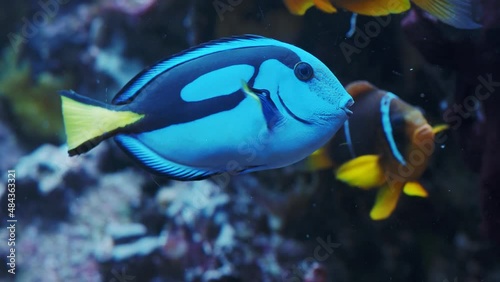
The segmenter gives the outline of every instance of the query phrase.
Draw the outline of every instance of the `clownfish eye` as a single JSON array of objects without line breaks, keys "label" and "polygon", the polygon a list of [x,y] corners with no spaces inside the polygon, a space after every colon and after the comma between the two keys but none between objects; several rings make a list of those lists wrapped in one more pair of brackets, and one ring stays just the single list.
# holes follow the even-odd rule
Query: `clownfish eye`
[{"label": "clownfish eye", "polygon": [[308,81],[314,76],[314,72],[312,67],[308,63],[302,62],[300,62],[296,64],[294,68],[294,73],[297,78],[302,81]]}]

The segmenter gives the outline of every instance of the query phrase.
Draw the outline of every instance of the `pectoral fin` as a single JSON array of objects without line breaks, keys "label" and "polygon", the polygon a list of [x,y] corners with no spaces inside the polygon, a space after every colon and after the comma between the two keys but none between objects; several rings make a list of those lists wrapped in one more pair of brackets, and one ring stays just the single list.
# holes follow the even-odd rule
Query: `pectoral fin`
[{"label": "pectoral fin", "polygon": [[410,196],[427,197],[428,195],[428,193],[424,187],[418,182],[409,182],[404,185],[403,191],[406,195]]},{"label": "pectoral fin", "polygon": [[371,219],[376,220],[382,220],[387,218],[391,215],[394,210],[396,206],[401,193],[401,185],[396,185],[390,186],[385,184],[378,192],[376,198],[374,206],[371,211],[370,214]]},{"label": "pectoral fin", "polygon": [[265,118],[268,130],[272,130],[283,118],[283,117],[272,100],[271,100],[269,91],[265,89],[259,89],[251,88],[246,82],[242,80],[242,88],[243,92],[258,102]]},{"label": "pectoral fin", "polygon": [[340,166],[336,172],[337,179],[350,185],[366,189],[377,187],[381,185],[385,182],[384,173],[379,163],[379,155],[363,155],[365,156],[358,157],[345,163],[341,166]]},{"label": "pectoral fin", "polygon": [[247,83],[246,81],[242,80],[241,79],[242,89],[242,90],[249,96],[258,102],[262,108],[262,105],[260,100],[256,93],[253,91]]}]

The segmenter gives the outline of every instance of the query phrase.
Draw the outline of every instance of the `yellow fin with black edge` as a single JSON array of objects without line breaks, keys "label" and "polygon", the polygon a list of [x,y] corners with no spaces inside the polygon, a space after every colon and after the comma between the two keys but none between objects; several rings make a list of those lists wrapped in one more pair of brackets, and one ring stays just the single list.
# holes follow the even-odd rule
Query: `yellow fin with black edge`
[{"label": "yellow fin with black edge", "polygon": [[99,138],[107,133],[134,123],[143,118],[144,115],[135,113],[130,111],[117,111],[105,108],[106,105],[79,95],[71,91],[61,91],[62,108],[65,131],[67,138],[68,150],[72,151],[81,145],[93,139]]},{"label": "yellow fin with black edge", "polygon": [[380,0],[360,1],[346,0],[338,0],[334,3],[339,7],[341,7],[347,10],[361,15],[372,16],[383,16],[391,14],[398,14],[406,11],[410,9],[411,5],[409,0],[398,0],[396,1]]},{"label": "yellow fin with black edge", "polygon": [[380,156],[376,155],[364,155],[351,160],[343,164],[337,169],[336,174],[337,179],[350,185],[358,187],[364,189],[368,189],[380,186],[385,182],[384,172],[381,167],[379,163]]},{"label": "yellow fin with black edge", "polygon": [[412,0],[413,3],[419,7],[432,15],[441,21],[456,28],[463,29],[474,29],[481,28],[482,25],[478,23],[474,20],[474,10],[476,10],[474,5],[479,5],[476,1],[466,0]]},{"label": "yellow fin with black edge", "polygon": [[448,130],[449,129],[449,125],[445,124],[439,124],[441,125],[437,125],[432,127],[432,131],[434,134],[435,135],[445,130]]},{"label": "yellow fin with black edge", "polygon": [[399,199],[401,192],[401,185],[392,185],[394,186],[385,185],[379,189],[376,197],[374,206],[370,212],[370,218],[373,220],[382,220],[387,218],[391,215],[395,208]]},{"label": "yellow fin with black edge", "polygon": [[317,8],[322,11],[328,13],[333,13],[337,12],[337,9],[331,4],[330,0],[314,0],[314,3]]},{"label": "yellow fin with black edge", "polygon": [[419,182],[414,181],[412,182],[408,182],[404,185],[403,190],[404,193],[409,196],[426,197],[428,197],[428,193],[426,190]]},{"label": "yellow fin with black edge", "polygon": [[284,0],[284,2],[290,12],[291,13],[295,15],[304,15],[307,10],[315,5],[314,0]]},{"label": "yellow fin with black edge", "polygon": [[251,90],[246,81],[242,80],[241,79],[242,86],[242,90],[248,95],[257,101],[262,108],[262,104],[261,101],[257,95]]},{"label": "yellow fin with black edge", "polygon": [[333,163],[328,156],[327,151],[324,147],[322,147],[311,154],[306,160],[306,170],[311,171],[324,170],[333,168]]}]

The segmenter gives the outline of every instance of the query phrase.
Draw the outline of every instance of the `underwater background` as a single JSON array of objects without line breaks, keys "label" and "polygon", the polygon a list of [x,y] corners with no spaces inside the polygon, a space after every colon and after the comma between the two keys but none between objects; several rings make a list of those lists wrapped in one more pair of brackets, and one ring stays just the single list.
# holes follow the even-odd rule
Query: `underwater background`
[{"label": "underwater background", "polygon": [[[352,13],[341,9],[333,15],[312,8],[303,16],[292,15],[281,0],[105,0],[83,1],[69,0],[11,1],[1,0],[0,24],[0,281],[419,281],[442,282],[500,281],[500,4],[493,0],[475,1],[482,7],[481,28],[472,30],[457,29],[436,21],[415,7],[404,13],[382,17],[358,16],[354,27],[351,23]],[[343,85],[359,80],[367,80],[381,89],[393,92],[410,104],[422,110],[430,124],[449,123],[420,181],[430,195],[426,198],[402,196],[394,212],[386,220],[374,221],[368,217],[377,191],[351,187],[337,180],[332,170],[308,172],[293,166],[274,170],[189,182],[174,181],[148,173],[134,163],[111,141],[105,141],[89,153],[72,158],[68,157],[58,90],[69,89],[107,103],[130,79],[147,66],[192,46],[214,39],[243,34],[257,34],[296,45],[316,56],[329,67]],[[15,180],[15,202],[9,195],[8,184]],[[479,86],[489,95],[477,96]],[[353,27],[355,31],[352,36],[345,35]]]}]

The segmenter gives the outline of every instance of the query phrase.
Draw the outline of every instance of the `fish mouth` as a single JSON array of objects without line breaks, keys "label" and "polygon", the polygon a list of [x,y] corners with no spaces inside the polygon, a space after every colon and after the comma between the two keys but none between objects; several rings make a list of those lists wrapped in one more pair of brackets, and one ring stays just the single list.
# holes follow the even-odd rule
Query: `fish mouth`
[{"label": "fish mouth", "polygon": [[348,117],[351,117],[353,114],[353,112],[349,109],[347,107],[343,107],[340,109],[344,110],[344,111]]},{"label": "fish mouth", "polygon": [[429,124],[425,124],[416,129],[413,135],[415,141],[416,140],[421,141],[425,139],[429,139],[434,137],[433,130],[432,132],[432,128]]},{"label": "fish mouth", "polygon": [[354,105],[354,101],[351,97],[346,104],[346,105],[340,108],[346,113],[347,117],[351,117],[353,115],[353,111],[350,110],[350,108]]}]

